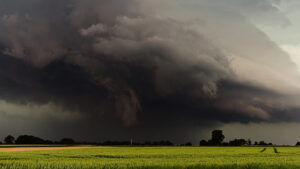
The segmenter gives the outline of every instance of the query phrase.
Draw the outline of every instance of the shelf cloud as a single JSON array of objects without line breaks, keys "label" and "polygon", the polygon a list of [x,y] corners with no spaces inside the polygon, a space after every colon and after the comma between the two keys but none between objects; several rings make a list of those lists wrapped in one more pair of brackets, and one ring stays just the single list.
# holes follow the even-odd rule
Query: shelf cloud
[{"label": "shelf cloud", "polygon": [[[47,125],[56,129],[62,121],[69,127],[79,131],[100,132],[99,136],[122,138],[126,137],[126,133],[136,133],[145,132],[138,137],[144,139],[150,138],[144,133],[162,135],[165,130],[172,132],[181,128],[177,134],[171,134],[171,138],[178,139],[192,127],[201,128],[207,126],[214,126],[220,123],[299,122],[300,105],[297,101],[300,97],[298,67],[285,52],[262,31],[257,24],[290,26],[291,22],[278,7],[279,1],[259,0],[230,0],[222,2],[211,0],[184,1],[180,0],[58,0],[29,0],[25,2],[14,0],[3,0],[0,10],[0,106],[0,115],[13,121],[10,117],[17,116],[28,121],[38,118],[43,119]],[[60,130],[70,130],[62,126]],[[165,129],[160,132],[159,128]]]}]

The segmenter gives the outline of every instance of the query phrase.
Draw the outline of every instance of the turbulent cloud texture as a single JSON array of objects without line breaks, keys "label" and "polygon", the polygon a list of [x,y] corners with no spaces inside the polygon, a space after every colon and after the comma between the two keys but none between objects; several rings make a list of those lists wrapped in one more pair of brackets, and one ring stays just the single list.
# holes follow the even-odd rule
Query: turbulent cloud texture
[{"label": "turbulent cloud texture", "polygon": [[111,132],[120,133],[134,127],[134,133],[150,131],[155,131],[161,127],[172,131],[179,126],[184,130],[193,126],[206,126],[208,121],[219,122],[298,121],[300,86],[297,68],[287,54],[283,51],[252,23],[255,21],[274,24],[266,21],[275,18],[281,25],[290,25],[289,21],[273,1],[261,0],[252,1],[248,0],[209,1],[205,0],[196,1],[166,0],[89,0],[85,1],[75,0],[32,0],[26,1],[2,0],[0,8],[0,48],[2,53],[0,57],[0,87],[1,111],[8,116],[18,114],[31,117],[42,116],[60,117],[56,120],[71,120],[70,124],[79,119],[85,124],[95,124],[94,129],[104,128]]}]

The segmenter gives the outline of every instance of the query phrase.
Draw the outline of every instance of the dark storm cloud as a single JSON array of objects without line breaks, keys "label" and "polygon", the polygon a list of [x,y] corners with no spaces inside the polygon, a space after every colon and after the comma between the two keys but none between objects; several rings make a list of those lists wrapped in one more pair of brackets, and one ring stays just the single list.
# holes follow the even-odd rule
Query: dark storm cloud
[{"label": "dark storm cloud", "polygon": [[[212,1],[190,1],[202,8],[209,7],[210,11],[189,8],[190,3],[181,1],[148,1],[90,0],[86,1],[72,0],[55,0],[49,1],[33,0],[29,1],[3,0],[0,9],[0,38],[2,55],[0,57],[0,98],[4,107],[2,111],[9,115],[20,110],[20,107],[44,113],[54,111],[54,107],[60,108],[55,117],[65,113],[80,117],[82,125],[95,124],[95,130],[104,127],[113,132],[126,130],[126,127],[135,126],[134,134],[144,130],[152,131],[162,127],[172,128],[176,126],[207,125],[206,121],[239,122],[276,121],[296,116],[294,114],[280,113],[298,110],[300,106],[291,100],[299,93],[294,85],[297,81],[296,67],[283,52],[249,21],[246,17],[252,11],[275,13],[283,20],[280,12],[268,1],[261,1],[257,7],[252,1],[228,1],[232,6]],[[250,70],[261,71],[259,75],[253,75]],[[51,105],[41,110],[35,107],[44,105]],[[285,80],[274,85],[283,75]],[[34,112],[27,116],[36,116]],[[117,123],[122,120],[122,125]],[[264,76],[270,76],[267,80]],[[15,105],[15,110],[11,104]],[[218,11],[222,8],[223,12]]]}]

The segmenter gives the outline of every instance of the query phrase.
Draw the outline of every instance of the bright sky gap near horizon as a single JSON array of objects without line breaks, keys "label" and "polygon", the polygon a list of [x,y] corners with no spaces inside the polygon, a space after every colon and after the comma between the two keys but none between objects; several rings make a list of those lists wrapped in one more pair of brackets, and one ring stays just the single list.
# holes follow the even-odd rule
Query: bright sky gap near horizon
[{"label": "bright sky gap near horizon", "polygon": [[9,135],[30,134],[53,140],[67,136],[80,141],[127,140],[132,138],[138,141],[167,139],[177,143],[189,141],[196,143],[200,140],[209,138],[212,129],[223,129],[227,140],[235,138],[249,138],[255,141],[263,140],[277,144],[295,144],[300,138],[300,1],[294,0],[114,0],[29,0],[25,1],[13,0],[0,0],[0,138]]}]

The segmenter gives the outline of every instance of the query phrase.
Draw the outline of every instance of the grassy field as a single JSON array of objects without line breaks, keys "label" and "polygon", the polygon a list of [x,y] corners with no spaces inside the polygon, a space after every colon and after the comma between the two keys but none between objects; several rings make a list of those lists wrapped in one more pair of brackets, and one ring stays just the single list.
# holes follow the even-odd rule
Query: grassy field
[{"label": "grassy field", "polygon": [[39,169],[43,168],[60,169],[72,169],[91,168],[95,169],[124,168],[160,168],[165,169],[172,168],[176,169],[187,168],[222,169],[283,169],[287,168],[298,169],[300,168],[300,148],[296,147],[279,147],[275,150],[271,147],[241,147],[101,147],[97,148],[93,148],[68,150],[27,151],[21,152],[0,152],[0,168],[3,169],[10,168],[8,169],[30,168]]}]

